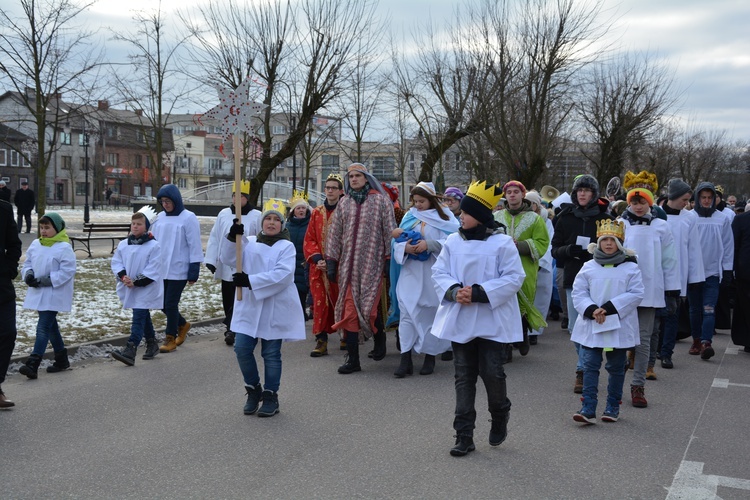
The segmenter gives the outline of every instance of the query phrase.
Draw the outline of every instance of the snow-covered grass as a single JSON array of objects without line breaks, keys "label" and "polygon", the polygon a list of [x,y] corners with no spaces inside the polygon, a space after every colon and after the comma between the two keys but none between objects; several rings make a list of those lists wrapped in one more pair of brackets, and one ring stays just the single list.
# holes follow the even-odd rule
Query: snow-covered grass
[{"label": "snow-covered grass", "polygon": [[[132,310],[123,310],[115,291],[115,278],[110,269],[110,258],[91,258],[81,257],[81,252],[77,252],[78,257],[74,289],[73,307],[71,313],[61,313],[57,316],[61,332],[67,345],[129,334]],[[202,266],[200,278],[196,284],[185,286],[180,305],[180,312],[190,321],[223,316],[219,281],[214,281],[206,269]],[[29,353],[33,347],[38,316],[36,311],[23,309],[22,305],[28,288],[19,278],[15,282],[18,299],[17,320],[18,335],[14,355]],[[91,211],[91,222],[129,222],[131,213],[126,211],[97,211]],[[76,221],[82,222],[83,210],[55,210],[66,220],[69,227]],[[214,221],[212,217],[200,217],[205,250],[206,237]],[[165,326],[165,317],[161,311],[152,311],[152,319],[157,330]]]}]

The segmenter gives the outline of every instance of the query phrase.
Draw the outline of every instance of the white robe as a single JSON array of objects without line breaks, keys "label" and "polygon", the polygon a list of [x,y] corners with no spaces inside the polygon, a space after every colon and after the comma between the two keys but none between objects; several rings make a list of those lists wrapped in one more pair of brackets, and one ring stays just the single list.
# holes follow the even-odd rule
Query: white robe
[{"label": "white robe", "polygon": [[189,263],[203,263],[202,245],[200,233],[200,224],[194,213],[188,210],[183,210],[178,216],[167,216],[166,212],[160,212],[151,227],[151,231],[155,238],[160,242],[162,255],[162,279],[175,280],[183,280],[187,279]]},{"label": "white robe", "polygon": [[[549,237],[550,243],[547,250],[539,262],[539,269],[537,277],[536,293],[534,302],[534,306],[538,309],[542,317],[546,319],[550,307],[553,288],[553,260],[551,254],[551,242],[554,235],[554,226],[549,218],[545,216],[545,221]],[[529,335],[542,335],[544,328],[530,331]]]},{"label": "white robe", "polygon": [[721,278],[723,270],[733,270],[734,250],[734,240],[729,217],[722,212],[714,211],[710,217],[701,217],[695,212],[697,233],[702,249],[704,273],[706,278],[714,276]]},{"label": "white robe", "polygon": [[125,270],[127,275],[134,281],[141,275],[155,281],[144,287],[128,287],[118,279],[115,291],[122,302],[124,309],[161,309],[163,302],[163,281],[161,275],[162,262],[160,245],[158,241],[153,239],[140,245],[128,245],[127,239],[120,242],[111,260],[111,268],[116,277],[120,271]]},{"label": "white robe", "polygon": [[69,312],[72,307],[74,284],[74,277],[76,270],[76,257],[70,244],[65,242],[58,242],[49,247],[41,245],[40,241],[36,238],[30,245],[26,253],[26,259],[22,267],[21,274],[22,280],[28,271],[33,269],[35,278],[50,277],[52,283],[52,287],[29,287],[23,304],[23,308],[41,311],[48,311]]},{"label": "white robe", "polygon": [[[428,260],[422,261],[409,258],[405,252],[406,242],[394,243],[392,257],[401,267],[396,289],[400,312],[399,333],[401,352],[409,352],[412,348],[418,353],[436,355],[451,349],[450,340],[436,338],[431,331],[440,300],[435,290],[432,280],[432,268],[448,234],[427,223],[422,230],[422,237],[428,244],[428,249],[432,252]],[[422,224],[418,224],[415,229],[419,229]]]},{"label": "white robe", "polygon": [[635,251],[639,267],[641,271],[645,294],[641,303],[640,307],[662,308],[666,306],[665,297],[665,291],[681,290],[678,262],[678,256],[673,237],[666,221],[658,218],[653,218],[650,225],[632,225],[625,219],[618,219],[625,222],[625,234],[624,247]]},{"label": "white robe", "polygon": [[[257,242],[257,236],[243,238],[242,269],[249,277],[251,289],[242,288],[242,300],[238,301],[235,294],[233,318],[230,327],[233,332],[261,339],[291,341],[305,339],[305,322],[302,308],[294,281],[294,273],[296,262],[296,251],[294,246],[289,240],[279,240],[272,246]],[[220,245],[221,260],[231,267],[236,265],[235,243],[224,238]]]},{"label": "white robe", "polygon": [[[640,344],[639,327],[637,309],[644,296],[644,286],[641,272],[637,264],[630,262],[624,262],[617,266],[605,267],[593,260],[586,262],[575,278],[572,291],[572,297],[575,309],[579,312],[570,340],[587,347],[606,348],[630,348]],[[591,332],[595,321],[582,316],[591,305],[601,306],[608,301],[612,302],[618,313],[620,329],[598,333]]]},{"label": "white robe", "polygon": [[[518,252],[512,238],[502,234],[495,234],[483,241],[476,240],[466,241],[457,233],[448,237],[433,267],[432,276],[436,291],[441,300],[433,327],[433,334],[440,338],[463,344],[467,343],[476,338],[482,338],[503,343],[522,342],[523,336],[520,311],[516,295],[523,283],[525,275]],[[465,305],[445,300],[445,292],[457,282],[465,286],[480,284],[488,296],[489,303],[474,303]]]},{"label": "white robe", "polygon": [[705,278],[703,263],[702,248],[696,226],[696,213],[682,209],[678,215],[668,214],[668,226],[673,236],[678,256],[678,265],[680,274],[681,296],[686,297],[688,284],[704,282]]},{"label": "white robe", "polygon": [[[210,233],[207,245],[205,259],[205,264],[210,264],[216,267],[216,271],[213,277],[216,280],[232,281],[232,275],[235,272],[234,267],[229,266],[220,259],[220,246],[223,239],[224,241],[235,218],[234,210],[227,207],[220,211],[213,227]],[[257,210],[253,209],[247,214],[242,216],[242,223],[244,227],[244,236],[250,236],[257,235],[260,231],[260,227],[261,213]]]}]

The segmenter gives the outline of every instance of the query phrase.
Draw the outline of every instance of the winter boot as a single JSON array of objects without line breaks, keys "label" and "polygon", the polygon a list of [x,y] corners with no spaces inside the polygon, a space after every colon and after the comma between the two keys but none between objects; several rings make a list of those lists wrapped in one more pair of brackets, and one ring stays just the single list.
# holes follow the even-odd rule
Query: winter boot
[{"label": "winter boot", "polygon": [[434,373],[435,361],[435,355],[425,355],[423,365],[420,371],[420,375],[428,375]]},{"label": "winter boot", "polygon": [[345,363],[338,368],[338,373],[343,374],[349,374],[361,371],[359,355],[359,343],[358,332],[346,332],[347,354]]},{"label": "winter boot", "polygon": [[453,352],[452,350],[450,350],[443,352],[441,355],[441,360],[444,361],[451,361],[454,359]]},{"label": "winter boot", "polygon": [[608,402],[604,413],[600,419],[604,422],[608,422],[613,423],[617,421],[619,417],[619,403],[612,404]]},{"label": "winter boot", "polygon": [[310,354],[311,357],[321,357],[327,355],[328,351],[327,347],[328,343],[327,339],[327,335],[323,334],[318,334],[316,337],[316,345]]},{"label": "winter boot", "polygon": [[378,331],[373,335],[374,347],[372,354],[372,359],[375,361],[379,361],[384,359],[386,355],[386,335],[384,331]]},{"label": "winter boot", "polygon": [[644,386],[637,386],[631,385],[631,397],[633,406],[639,408],[646,408],[648,404],[645,397],[645,393]]},{"label": "winter boot", "polygon": [[225,343],[229,346],[233,346],[235,341],[235,334],[232,330],[227,330],[224,335],[224,339]]},{"label": "winter boot", "polygon": [[178,326],[178,334],[175,340],[176,346],[179,346],[183,344],[191,327],[191,323],[187,322],[181,326]]},{"label": "winter boot", "polygon": [[648,365],[645,377],[648,380],[657,380],[657,377],[654,370],[654,366],[652,365]]},{"label": "winter boot", "polygon": [[522,342],[518,342],[513,345],[518,349],[521,356],[525,356],[528,354],[530,347],[529,335],[526,329],[524,329]]},{"label": "winter boot", "polygon": [[129,366],[134,366],[137,348],[133,342],[128,342],[124,348],[120,350],[113,350],[110,355],[115,359]]},{"label": "winter boot", "polygon": [[504,415],[491,419],[491,429],[489,435],[489,444],[492,446],[498,446],[504,442],[507,437],[507,424],[509,420],[509,414],[507,411]]},{"label": "winter boot", "polygon": [[259,382],[255,387],[245,386],[247,395],[247,400],[245,405],[243,411],[245,415],[251,415],[255,414],[258,409],[261,400],[262,394],[262,388]]},{"label": "winter boot", "polygon": [[579,394],[581,394],[583,390],[583,371],[576,371],[576,377],[574,387],[574,393]]},{"label": "winter boot", "polygon": [[406,374],[411,375],[413,372],[413,365],[412,361],[411,350],[405,353],[401,353],[400,365],[394,373],[394,377],[399,378],[404,378]]},{"label": "winter boot", "polygon": [[30,379],[37,379],[38,368],[42,360],[41,356],[32,353],[24,365],[20,367],[19,372],[20,373],[26,376]]},{"label": "winter boot", "polygon": [[693,339],[693,342],[689,350],[689,354],[692,355],[699,355],[701,352],[701,343],[700,339]]},{"label": "winter boot", "polygon": [[274,392],[266,390],[262,392],[262,405],[258,411],[258,417],[271,417],[279,413],[278,394]]},{"label": "winter boot", "polygon": [[456,435],[456,441],[455,445],[450,451],[450,455],[457,457],[464,456],[470,452],[476,450],[473,440],[473,436],[466,436]]},{"label": "winter boot", "polygon": [[67,353],[67,349],[65,348],[60,351],[54,354],[54,362],[52,366],[47,367],[47,373],[55,373],[66,370],[70,368],[70,364]]},{"label": "winter boot", "polygon": [[714,356],[715,352],[712,346],[710,341],[704,341],[701,343],[700,356],[702,360],[707,360]]},{"label": "winter boot", "polygon": [[142,357],[143,360],[151,360],[160,352],[158,344],[156,339],[146,339],[146,350]]},{"label": "winter boot", "polygon": [[159,350],[161,353],[165,353],[172,352],[176,349],[177,345],[175,340],[175,336],[171,335],[166,335],[163,343]]}]

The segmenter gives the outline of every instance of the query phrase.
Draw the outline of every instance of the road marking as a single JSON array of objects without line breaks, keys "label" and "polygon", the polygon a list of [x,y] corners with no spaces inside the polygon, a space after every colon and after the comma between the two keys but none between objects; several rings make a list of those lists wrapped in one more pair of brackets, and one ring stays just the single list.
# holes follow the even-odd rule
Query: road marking
[{"label": "road marking", "polygon": [[736,355],[739,353],[740,347],[732,346],[728,346],[725,351],[725,354]]},{"label": "road marking", "polygon": [[668,490],[668,494],[665,500],[677,500],[700,499],[718,498],[717,491],[719,486],[736,489],[750,491],[750,480],[713,475],[703,475],[704,463],[700,462],[687,461],[683,461],[674,477],[672,484]]},{"label": "road marking", "polygon": [[750,384],[733,383],[729,382],[729,379],[714,378],[712,385],[712,387],[719,388],[727,388],[730,386],[743,387],[750,388]]}]

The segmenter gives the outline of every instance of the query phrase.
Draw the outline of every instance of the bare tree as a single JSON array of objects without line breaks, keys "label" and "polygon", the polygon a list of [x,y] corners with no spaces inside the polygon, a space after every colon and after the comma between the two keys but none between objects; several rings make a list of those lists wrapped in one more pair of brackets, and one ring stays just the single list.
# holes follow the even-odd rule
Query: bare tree
[{"label": "bare tree", "polygon": [[16,96],[22,107],[23,114],[3,117],[8,123],[19,123],[19,128],[35,139],[35,158],[26,158],[35,166],[38,180],[36,209],[39,214],[44,214],[46,207],[46,174],[51,160],[59,145],[59,132],[67,118],[67,108],[61,105],[61,94],[72,93],[79,96],[79,101],[88,100],[93,92],[93,86],[85,81],[92,71],[99,66],[101,57],[92,43],[94,33],[77,24],[78,17],[91,6],[94,2],[77,2],[73,0],[19,0],[21,13],[17,14],[7,4],[0,8],[0,82],[7,84],[16,91]]},{"label": "bare tree", "polygon": [[[257,136],[263,150],[259,171],[251,181],[250,200],[257,203],[262,186],[277,166],[294,153],[296,147],[305,136],[314,117],[342,92],[341,82],[349,80],[356,67],[358,50],[363,46],[361,40],[372,36],[376,4],[370,0],[306,0],[294,5],[282,0],[240,5],[230,0],[222,1],[216,0],[199,9],[195,20],[186,16],[190,30],[202,51],[197,60],[206,75],[223,84],[235,87],[249,75],[257,75],[264,85],[258,87],[262,102],[267,105]],[[271,123],[274,105],[279,109],[288,109],[297,119],[283,143],[275,151]]]},{"label": "bare tree", "polygon": [[[128,56],[129,62],[125,69],[113,67],[113,86],[123,102],[140,111],[141,132],[154,174],[153,179],[161,179],[166,152],[173,149],[171,137],[165,136],[164,130],[168,125],[170,116],[178,103],[183,104],[189,96],[192,86],[185,74],[180,54],[189,35],[178,35],[176,30],[168,30],[168,24],[159,4],[155,10],[147,12],[143,11],[134,13],[133,20],[137,27],[134,32],[116,32],[114,36],[115,40],[126,44],[132,50]],[[153,186],[156,190],[160,186]]]},{"label": "bare tree", "polygon": [[623,173],[629,155],[638,145],[646,142],[666,111],[675,103],[673,80],[670,70],[652,60],[645,54],[631,56],[626,54],[614,59],[610,62],[592,67],[591,79],[586,84],[578,112],[584,124],[587,140],[597,146],[593,152],[581,151],[595,166],[595,174],[598,179],[605,180]]}]

